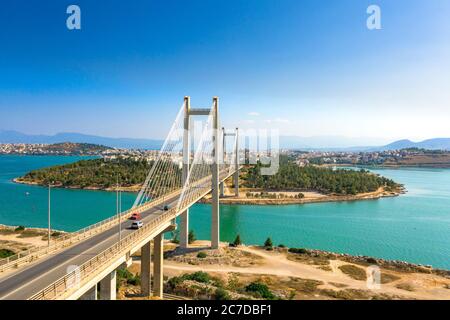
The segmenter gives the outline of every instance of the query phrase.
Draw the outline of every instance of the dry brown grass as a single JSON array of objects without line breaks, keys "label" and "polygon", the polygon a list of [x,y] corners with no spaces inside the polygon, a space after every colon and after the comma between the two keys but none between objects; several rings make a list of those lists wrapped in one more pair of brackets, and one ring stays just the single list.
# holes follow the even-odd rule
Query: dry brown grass
[{"label": "dry brown grass", "polygon": [[356,280],[360,280],[363,281],[367,280],[367,278],[366,271],[363,269],[354,265],[341,265],[343,266],[339,266],[339,268],[343,273]]}]

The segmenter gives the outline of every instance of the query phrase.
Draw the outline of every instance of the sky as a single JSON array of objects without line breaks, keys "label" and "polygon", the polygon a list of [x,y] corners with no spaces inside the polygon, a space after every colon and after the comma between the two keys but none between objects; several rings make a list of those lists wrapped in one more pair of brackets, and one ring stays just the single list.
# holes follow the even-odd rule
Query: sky
[{"label": "sky", "polygon": [[[206,0],[132,0],[2,0],[0,7],[0,130],[15,130],[30,134],[54,134],[60,132],[76,132],[113,137],[164,138],[186,95],[191,96],[193,107],[210,107],[213,96],[220,96],[221,125],[231,128],[275,128],[283,135],[303,136],[343,136],[375,142],[408,138],[416,141],[436,137],[450,137],[450,1],[446,0]],[[81,10],[81,30],[69,30],[66,26],[67,6],[77,4]],[[381,30],[369,30],[366,25],[368,5],[377,4],[381,10]]]}]

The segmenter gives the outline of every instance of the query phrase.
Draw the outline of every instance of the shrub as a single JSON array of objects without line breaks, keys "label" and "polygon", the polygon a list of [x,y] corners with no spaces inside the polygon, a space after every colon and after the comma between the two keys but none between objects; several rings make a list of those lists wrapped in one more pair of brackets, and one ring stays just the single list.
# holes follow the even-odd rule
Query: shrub
[{"label": "shrub", "polygon": [[190,232],[189,230],[188,239],[188,243],[190,244],[196,241],[196,237],[194,232],[192,229]]},{"label": "shrub", "polygon": [[207,254],[204,252],[200,252],[197,254],[197,258],[203,259],[207,257]]},{"label": "shrub", "polygon": [[218,300],[231,300],[231,296],[230,295],[226,290],[221,288],[217,288],[215,292],[215,299]]},{"label": "shrub", "polygon": [[122,268],[121,269],[117,269],[117,282],[126,281],[127,284],[134,285],[140,285],[141,281],[140,275],[133,275],[128,269]]},{"label": "shrub", "polygon": [[15,254],[14,252],[8,249],[0,249],[0,258],[6,258],[11,256]]},{"label": "shrub", "polygon": [[274,299],[275,295],[269,290],[268,286],[262,283],[258,282],[252,282],[244,289],[248,292],[250,292],[256,294],[256,295],[265,299]]},{"label": "shrub", "polygon": [[24,231],[25,229],[25,227],[23,226],[19,226],[16,228],[15,229],[16,232]]},{"label": "shrub", "polygon": [[205,272],[200,271],[196,272],[186,276],[186,280],[191,280],[196,281],[202,283],[208,283],[211,279],[210,275],[207,273]]},{"label": "shrub", "polygon": [[273,243],[270,237],[268,237],[265,242],[264,245],[266,247],[272,247],[273,245]]},{"label": "shrub", "polygon": [[287,251],[291,253],[302,254],[306,254],[307,252],[307,250],[303,248],[291,248]]},{"label": "shrub", "polygon": [[235,239],[233,243],[235,247],[236,247],[242,244],[241,239],[239,234],[238,234]]},{"label": "shrub", "polygon": [[284,248],[287,247],[283,244],[279,244],[278,247],[280,248]]},{"label": "shrub", "polygon": [[171,242],[175,244],[179,244],[180,240],[179,242],[179,231],[177,230],[175,231],[173,231],[172,234],[172,238]]}]

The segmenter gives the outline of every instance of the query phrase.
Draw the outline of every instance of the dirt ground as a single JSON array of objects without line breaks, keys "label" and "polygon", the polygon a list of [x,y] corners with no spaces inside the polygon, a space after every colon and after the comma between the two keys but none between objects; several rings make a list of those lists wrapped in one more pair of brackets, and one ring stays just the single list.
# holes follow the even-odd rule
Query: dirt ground
[{"label": "dirt ground", "polygon": [[[288,253],[286,249],[276,249],[272,251],[268,251],[263,248],[241,246],[237,248],[229,248],[224,245],[218,250],[208,250],[209,241],[197,241],[190,249],[183,251],[178,249],[174,250],[174,245],[170,244],[165,254],[164,269],[164,275],[166,279],[198,271],[204,271],[228,284],[231,278],[242,286],[253,281],[264,282],[279,297],[286,299],[396,299],[417,299],[450,300],[450,279],[436,274],[412,272],[381,268],[381,285],[377,286],[368,286],[365,266],[338,259],[332,259],[304,257],[296,260],[295,255],[303,256],[300,254]],[[137,275],[140,271],[140,258],[136,255],[133,265],[128,269]],[[202,258],[197,257],[198,252],[202,252],[207,256]],[[138,288],[132,288],[130,292],[139,293]]]}]

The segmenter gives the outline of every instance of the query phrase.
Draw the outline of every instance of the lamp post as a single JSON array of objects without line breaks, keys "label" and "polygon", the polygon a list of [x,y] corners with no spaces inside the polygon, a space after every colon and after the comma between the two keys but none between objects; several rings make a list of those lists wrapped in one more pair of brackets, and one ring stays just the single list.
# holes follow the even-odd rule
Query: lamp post
[{"label": "lamp post", "polygon": [[[116,212],[118,216],[119,234],[119,242],[121,239],[121,193],[119,190],[119,176],[117,175],[116,194]],[[120,192],[120,197],[119,195]]]},{"label": "lamp post", "polygon": [[49,182],[48,189],[48,246],[50,246],[51,230],[51,185]]}]

